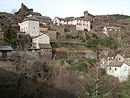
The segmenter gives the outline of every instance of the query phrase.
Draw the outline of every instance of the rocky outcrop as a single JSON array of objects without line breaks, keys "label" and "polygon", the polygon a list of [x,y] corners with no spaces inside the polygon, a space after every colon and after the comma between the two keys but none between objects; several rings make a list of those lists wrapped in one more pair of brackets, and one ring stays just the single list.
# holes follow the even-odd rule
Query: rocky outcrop
[{"label": "rocky outcrop", "polygon": [[41,16],[41,14],[37,12],[33,12],[33,9],[30,9],[22,3],[21,6],[22,7],[18,10],[19,11],[13,14],[19,19],[17,20],[22,21],[26,16],[31,14],[39,16]]}]

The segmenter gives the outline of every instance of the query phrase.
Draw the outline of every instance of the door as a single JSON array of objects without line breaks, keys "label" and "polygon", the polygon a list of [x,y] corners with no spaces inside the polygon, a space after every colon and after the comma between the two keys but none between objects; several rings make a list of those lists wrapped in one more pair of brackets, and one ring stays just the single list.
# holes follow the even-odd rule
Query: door
[{"label": "door", "polygon": [[6,59],[7,57],[7,51],[2,51],[2,59]]}]

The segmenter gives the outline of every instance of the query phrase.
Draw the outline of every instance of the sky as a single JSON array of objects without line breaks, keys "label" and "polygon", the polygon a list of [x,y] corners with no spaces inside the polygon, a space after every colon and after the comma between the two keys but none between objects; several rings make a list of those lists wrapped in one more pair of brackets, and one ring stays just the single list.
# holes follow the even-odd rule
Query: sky
[{"label": "sky", "polygon": [[23,3],[29,8],[33,8],[34,11],[37,12],[41,13],[44,16],[48,16],[52,18],[57,17],[55,16],[62,17],[68,17],[72,16],[77,17],[82,16],[84,11],[86,10],[90,13],[94,15],[100,15],[115,14],[119,14],[130,15],[130,0],[1,0],[0,3],[0,12],[12,12],[14,9],[15,11],[19,9],[21,5],[21,3]]}]

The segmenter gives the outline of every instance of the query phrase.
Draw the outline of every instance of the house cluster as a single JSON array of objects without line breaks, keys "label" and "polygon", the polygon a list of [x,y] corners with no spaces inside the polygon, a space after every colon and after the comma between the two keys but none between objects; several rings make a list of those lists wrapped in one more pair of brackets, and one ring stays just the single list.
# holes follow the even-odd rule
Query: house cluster
[{"label": "house cluster", "polygon": [[[30,51],[36,51],[42,55],[43,57],[50,58],[51,60],[52,54],[52,48],[50,44],[50,37],[45,34],[41,32],[40,31],[40,26],[38,25],[42,24],[47,25],[48,20],[46,23],[41,15],[41,18],[39,15],[39,18],[37,18],[38,16],[37,17],[32,15],[28,15],[30,16],[26,16],[28,17],[22,21],[24,22],[19,23],[20,29],[20,31],[26,33],[24,34],[28,34],[30,35],[32,39],[32,43],[29,49],[28,47],[29,52]],[[40,17],[41,19],[41,20],[39,19]]]},{"label": "house cluster", "polygon": [[84,16],[78,17],[77,18],[71,17],[62,18],[56,17],[54,18],[53,23],[54,24],[59,25],[57,26],[64,25],[72,25],[76,26],[76,30],[80,30],[81,31],[85,30],[90,31],[91,21],[90,17],[89,19],[88,17],[88,13],[86,10],[84,13]]},{"label": "house cluster", "polygon": [[111,33],[116,33],[117,34],[122,32],[122,29],[120,27],[116,27],[104,26],[102,33],[103,33],[109,37],[109,35],[113,34]]},{"label": "house cluster", "polygon": [[111,75],[118,78],[120,82],[125,81],[127,80],[130,74],[130,58],[124,56],[119,54],[118,54],[114,57],[116,58],[112,57],[103,58],[101,59],[101,63],[100,67],[106,70],[106,73],[109,75]]}]

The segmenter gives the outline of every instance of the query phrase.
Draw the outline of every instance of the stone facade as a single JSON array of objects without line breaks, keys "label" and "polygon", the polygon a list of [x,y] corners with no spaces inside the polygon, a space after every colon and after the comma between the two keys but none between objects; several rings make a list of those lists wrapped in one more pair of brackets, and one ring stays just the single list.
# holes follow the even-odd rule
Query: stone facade
[{"label": "stone facade", "polygon": [[50,41],[56,41],[57,39],[57,32],[56,31],[48,30],[46,34],[50,37]]},{"label": "stone facade", "polygon": [[86,29],[86,30],[90,31],[91,25],[91,19],[89,19],[89,18],[86,12],[85,11],[85,16],[81,17],[74,18],[74,17],[61,18],[57,17],[54,18],[53,23],[54,24],[59,26],[64,25],[72,25],[76,26],[76,30],[83,31]]},{"label": "stone facade", "polygon": [[11,46],[0,46],[0,60],[6,60],[11,59],[11,55],[13,50]]}]

